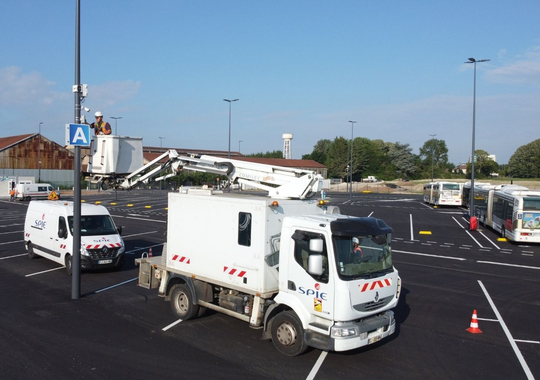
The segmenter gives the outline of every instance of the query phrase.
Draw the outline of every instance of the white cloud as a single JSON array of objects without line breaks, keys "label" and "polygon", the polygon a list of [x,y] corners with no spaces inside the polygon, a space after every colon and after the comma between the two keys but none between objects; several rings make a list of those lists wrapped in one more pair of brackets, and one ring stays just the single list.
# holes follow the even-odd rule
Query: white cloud
[{"label": "white cloud", "polygon": [[523,54],[517,57],[516,61],[505,66],[488,70],[485,76],[486,79],[493,83],[516,85],[525,85],[535,87],[540,87],[540,46],[538,46],[530,49]]},{"label": "white cloud", "polygon": [[54,100],[56,96],[53,90],[55,83],[46,79],[39,73],[34,71],[29,73],[23,73],[20,67],[10,66],[11,67],[0,68],[0,106],[20,106],[42,104],[51,104]]}]

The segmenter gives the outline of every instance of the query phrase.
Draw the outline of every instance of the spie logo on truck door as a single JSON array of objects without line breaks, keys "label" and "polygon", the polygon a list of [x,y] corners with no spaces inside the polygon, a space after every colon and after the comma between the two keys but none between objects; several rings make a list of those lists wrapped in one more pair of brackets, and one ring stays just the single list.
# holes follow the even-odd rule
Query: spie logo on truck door
[{"label": "spie logo on truck door", "polygon": [[309,296],[313,296],[314,307],[314,311],[329,314],[329,312],[323,311],[323,301],[327,301],[328,296],[326,292],[320,292],[320,283],[315,283],[314,288],[306,288],[302,286],[299,287],[299,293],[303,295]]},{"label": "spie logo on truck door", "polygon": [[47,229],[46,228],[45,214],[43,214],[41,219],[36,219],[32,228],[35,228],[41,230]]}]

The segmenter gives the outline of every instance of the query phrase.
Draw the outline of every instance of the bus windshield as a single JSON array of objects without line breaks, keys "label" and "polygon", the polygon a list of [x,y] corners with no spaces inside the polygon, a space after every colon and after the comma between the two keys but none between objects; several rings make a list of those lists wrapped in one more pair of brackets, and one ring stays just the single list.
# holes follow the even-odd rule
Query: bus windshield
[{"label": "bus windshield", "polygon": [[442,189],[445,190],[460,190],[460,185],[456,183],[456,184],[451,183],[453,184],[447,183],[449,184],[442,184]]},{"label": "bus windshield", "polygon": [[351,280],[359,278],[372,278],[381,276],[393,270],[392,257],[389,243],[390,235],[345,236],[339,236],[333,235],[333,242],[336,258],[338,274],[343,280]]},{"label": "bus windshield", "polygon": [[[81,216],[80,223],[81,232],[81,236],[106,235],[114,235],[118,234],[113,221],[110,215],[92,215],[88,216]],[[71,215],[68,219],[70,230],[73,234],[73,218]]]}]

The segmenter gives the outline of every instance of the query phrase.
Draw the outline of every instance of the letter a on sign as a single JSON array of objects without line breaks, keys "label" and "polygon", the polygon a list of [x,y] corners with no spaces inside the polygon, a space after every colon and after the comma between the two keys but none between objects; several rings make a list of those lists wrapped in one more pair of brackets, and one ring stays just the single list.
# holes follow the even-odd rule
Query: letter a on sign
[{"label": "letter a on sign", "polygon": [[90,129],[89,125],[83,124],[66,124],[66,144],[74,146],[90,146]]}]

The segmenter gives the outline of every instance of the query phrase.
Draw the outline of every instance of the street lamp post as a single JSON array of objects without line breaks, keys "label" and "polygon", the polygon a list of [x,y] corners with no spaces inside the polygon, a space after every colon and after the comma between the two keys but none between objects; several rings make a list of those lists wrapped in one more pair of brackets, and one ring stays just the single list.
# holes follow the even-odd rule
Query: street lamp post
[{"label": "street lamp post", "polygon": [[41,125],[44,123],[42,122],[39,123],[38,143],[38,183],[41,183]]},{"label": "street lamp post", "polygon": [[350,156],[349,175],[349,180],[350,184],[349,191],[350,199],[352,199],[352,177],[353,157],[353,128],[356,121],[349,121],[351,124],[351,135],[350,152]]},{"label": "street lamp post", "polygon": [[110,116],[112,117],[110,118],[115,120],[115,135],[117,135],[117,121],[118,119],[122,119],[122,117],[118,117]]},{"label": "street lamp post", "polygon": [[434,137],[437,135],[435,134],[430,134],[430,135],[432,138],[432,147],[431,151],[432,161],[431,180],[432,183],[434,180],[434,169],[433,171],[434,163],[434,142],[435,144]]},{"label": "street lamp post", "polygon": [[231,134],[231,103],[240,100],[238,99],[232,99],[234,100],[226,99],[222,99],[225,101],[229,103],[229,121],[228,140],[228,158],[230,158],[230,152]]},{"label": "street lamp post", "polygon": [[239,154],[241,151],[241,143],[244,141],[239,141]]},{"label": "street lamp post", "polygon": [[473,98],[473,113],[472,136],[472,143],[471,166],[471,190],[470,194],[469,215],[471,219],[474,215],[474,180],[475,170],[474,166],[475,156],[475,127],[476,91],[476,63],[478,63],[490,61],[490,59],[477,60],[474,58],[468,58],[468,61],[464,63],[470,63],[474,64],[474,75]]},{"label": "street lamp post", "polygon": [[160,140],[160,147],[162,147],[162,140],[166,137],[158,137]]}]

